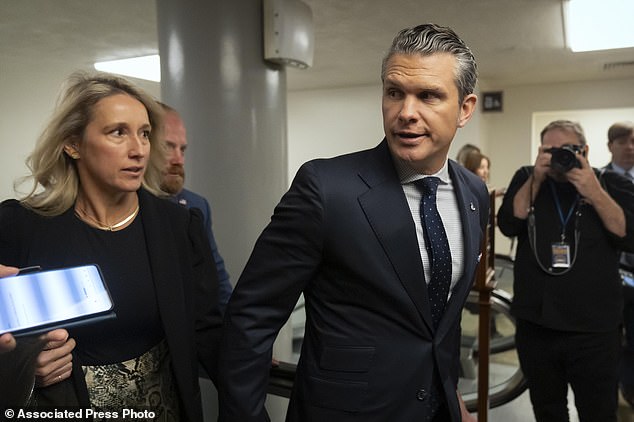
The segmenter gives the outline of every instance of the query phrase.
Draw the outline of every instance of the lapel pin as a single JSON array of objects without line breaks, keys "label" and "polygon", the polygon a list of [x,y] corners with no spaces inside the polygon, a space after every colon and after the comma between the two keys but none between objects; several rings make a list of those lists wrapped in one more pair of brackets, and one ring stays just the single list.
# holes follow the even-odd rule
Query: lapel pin
[{"label": "lapel pin", "polygon": [[476,209],[472,201],[470,204],[470,207],[471,211],[476,211]]}]

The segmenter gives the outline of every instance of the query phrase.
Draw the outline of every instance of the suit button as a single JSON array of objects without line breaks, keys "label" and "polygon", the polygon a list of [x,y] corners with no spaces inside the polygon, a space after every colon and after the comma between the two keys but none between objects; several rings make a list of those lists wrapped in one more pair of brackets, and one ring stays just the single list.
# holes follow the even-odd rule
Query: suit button
[{"label": "suit button", "polygon": [[425,400],[425,399],[427,395],[427,391],[424,389],[419,389],[416,394],[416,396],[417,400],[421,401]]}]

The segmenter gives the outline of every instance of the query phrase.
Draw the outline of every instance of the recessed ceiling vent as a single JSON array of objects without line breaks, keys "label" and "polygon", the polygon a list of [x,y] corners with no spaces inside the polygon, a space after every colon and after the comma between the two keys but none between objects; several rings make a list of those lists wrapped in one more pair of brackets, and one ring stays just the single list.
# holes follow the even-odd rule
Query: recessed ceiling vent
[{"label": "recessed ceiling vent", "polygon": [[623,69],[628,68],[634,68],[634,61],[624,61],[620,62],[613,62],[605,63],[603,66],[603,70],[606,71]]}]

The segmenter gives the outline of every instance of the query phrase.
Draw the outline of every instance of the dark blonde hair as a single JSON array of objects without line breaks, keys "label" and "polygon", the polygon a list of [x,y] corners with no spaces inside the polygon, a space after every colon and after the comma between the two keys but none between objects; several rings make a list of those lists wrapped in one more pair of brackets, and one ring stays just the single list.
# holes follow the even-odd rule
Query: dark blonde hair
[{"label": "dark blonde hair", "polygon": [[485,155],[478,151],[473,150],[466,155],[464,162],[464,167],[473,173],[477,175],[477,171],[480,167],[482,161],[484,158],[487,162],[490,170],[490,159]]},{"label": "dark blonde hair", "polygon": [[155,147],[150,149],[150,156],[143,183],[144,188],[157,195],[161,195],[160,183],[164,157],[163,149],[159,146],[163,136],[163,109],[153,97],[123,78],[102,72],[86,72],[80,71],[72,74],[65,83],[58,98],[54,112],[38,140],[35,148],[25,162],[31,171],[30,175],[16,182],[16,186],[29,181],[31,185],[30,190],[21,200],[24,205],[43,215],[53,216],[63,213],[73,205],[77,197],[79,186],[79,178],[75,162],[64,151],[64,146],[83,137],[84,130],[93,118],[94,107],[102,99],[118,94],[126,94],[136,99],[144,105],[148,114],[151,127],[150,145]]},{"label": "dark blonde hair", "polygon": [[480,152],[480,148],[472,144],[468,143],[461,147],[456,156],[456,161],[460,164],[464,166],[468,155],[473,152]]}]

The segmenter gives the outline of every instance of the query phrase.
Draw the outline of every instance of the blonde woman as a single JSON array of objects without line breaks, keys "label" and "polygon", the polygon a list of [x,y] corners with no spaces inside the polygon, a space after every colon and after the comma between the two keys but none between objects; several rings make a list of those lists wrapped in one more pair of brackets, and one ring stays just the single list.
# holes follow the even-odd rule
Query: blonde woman
[{"label": "blonde woman", "polygon": [[129,408],[149,408],[159,420],[203,420],[197,372],[199,360],[214,378],[218,335],[221,322],[218,308],[216,270],[199,214],[161,199],[160,180],[163,158],[161,146],[162,109],[152,98],[124,79],[103,73],[76,73],[68,80],[52,117],[27,162],[32,172],[30,191],[19,200],[8,200],[0,205],[0,263],[16,267],[39,265],[44,269],[94,263],[100,266],[113,297],[117,318],[80,327],[54,330],[46,335],[47,345],[37,358],[36,386],[31,405],[36,407],[69,405],[113,411]]}]

